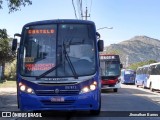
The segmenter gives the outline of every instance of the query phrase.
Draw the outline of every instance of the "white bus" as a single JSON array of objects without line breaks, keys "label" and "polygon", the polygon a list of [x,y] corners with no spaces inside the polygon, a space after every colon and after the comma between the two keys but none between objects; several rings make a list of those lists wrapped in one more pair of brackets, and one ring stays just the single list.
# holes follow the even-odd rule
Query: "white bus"
[{"label": "white bus", "polygon": [[150,64],[149,71],[149,79],[147,81],[147,87],[152,91],[156,90],[160,90],[160,62],[156,63]]}]

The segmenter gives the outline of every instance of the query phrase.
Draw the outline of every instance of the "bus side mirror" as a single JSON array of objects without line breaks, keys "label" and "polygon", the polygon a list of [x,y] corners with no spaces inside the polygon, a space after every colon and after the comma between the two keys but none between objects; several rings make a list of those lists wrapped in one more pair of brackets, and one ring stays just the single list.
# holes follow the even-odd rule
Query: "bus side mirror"
[{"label": "bus side mirror", "polygon": [[123,68],[123,64],[120,64],[120,68]]},{"label": "bus side mirror", "polygon": [[15,51],[17,48],[17,39],[14,38],[12,42],[12,51]]},{"label": "bus side mirror", "polygon": [[104,41],[102,40],[98,40],[98,48],[99,52],[102,52],[104,48]]}]

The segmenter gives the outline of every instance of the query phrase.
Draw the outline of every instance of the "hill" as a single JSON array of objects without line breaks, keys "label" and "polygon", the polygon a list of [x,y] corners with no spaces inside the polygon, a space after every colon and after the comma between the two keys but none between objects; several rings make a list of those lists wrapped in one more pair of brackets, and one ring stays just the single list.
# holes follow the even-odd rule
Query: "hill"
[{"label": "hill", "polygon": [[153,60],[160,61],[160,40],[152,38],[145,36],[136,36],[128,40],[123,41],[117,44],[111,44],[110,46],[106,46],[105,49],[106,52],[110,54],[118,54],[120,55],[121,61],[123,64],[127,66],[134,63],[139,62],[150,60]]}]

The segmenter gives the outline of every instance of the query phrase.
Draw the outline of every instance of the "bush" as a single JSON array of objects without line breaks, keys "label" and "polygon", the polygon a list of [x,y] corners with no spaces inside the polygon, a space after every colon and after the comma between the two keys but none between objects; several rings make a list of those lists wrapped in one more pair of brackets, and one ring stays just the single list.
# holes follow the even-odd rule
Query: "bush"
[{"label": "bush", "polygon": [[6,79],[9,80],[16,80],[16,60],[15,60],[11,63],[7,63],[5,67],[5,73],[4,74]]},{"label": "bush", "polygon": [[135,63],[129,66],[128,68],[131,69],[135,70],[139,67],[153,63],[154,63],[158,62],[154,60],[147,60],[149,61],[139,62]]}]

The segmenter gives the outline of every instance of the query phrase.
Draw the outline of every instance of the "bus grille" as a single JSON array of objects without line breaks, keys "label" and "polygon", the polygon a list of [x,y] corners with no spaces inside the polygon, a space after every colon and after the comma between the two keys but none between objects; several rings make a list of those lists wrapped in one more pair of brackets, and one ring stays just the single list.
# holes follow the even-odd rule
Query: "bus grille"
[{"label": "bus grille", "polygon": [[54,102],[47,100],[41,100],[41,102],[45,105],[71,105],[76,101],[74,100],[66,100],[63,102]]},{"label": "bus grille", "polygon": [[36,90],[35,92],[37,96],[69,96],[78,95],[79,94],[79,90],[59,90],[59,91],[57,94],[55,90]]}]

